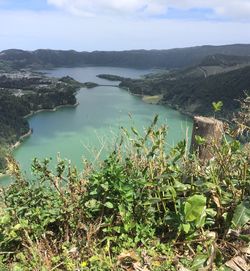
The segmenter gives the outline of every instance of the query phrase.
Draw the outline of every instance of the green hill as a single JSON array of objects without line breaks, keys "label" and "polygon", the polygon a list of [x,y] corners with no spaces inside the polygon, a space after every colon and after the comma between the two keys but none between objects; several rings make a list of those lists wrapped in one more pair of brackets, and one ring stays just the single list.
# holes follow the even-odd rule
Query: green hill
[{"label": "green hill", "polygon": [[212,102],[217,101],[222,101],[224,105],[222,113],[224,117],[230,118],[233,112],[239,108],[239,103],[236,101],[244,97],[244,92],[250,90],[250,66],[231,66],[229,67],[213,66],[213,71],[207,66],[199,66],[182,70],[164,72],[147,76],[144,79],[134,80],[126,78],[122,80],[120,86],[127,89],[132,93],[143,96],[146,95],[162,95],[163,97],[160,103],[165,103],[174,107],[186,113],[195,114],[209,115],[213,114],[211,106]]},{"label": "green hill", "polygon": [[197,65],[201,62],[201,60],[210,55],[220,54],[238,56],[250,56],[250,44],[232,44],[234,45],[210,46],[206,45],[202,46],[164,50],[141,50],[119,51],[103,51],[85,52],[54,50],[48,50],[42,49],[34,51],[26,51],[14,49],[7,50],[0,52],[0,61],[6,61],[16,68],[33,67],[50,67],[73,66],[91,65],[114,66],[144,68],[180,68]]}]

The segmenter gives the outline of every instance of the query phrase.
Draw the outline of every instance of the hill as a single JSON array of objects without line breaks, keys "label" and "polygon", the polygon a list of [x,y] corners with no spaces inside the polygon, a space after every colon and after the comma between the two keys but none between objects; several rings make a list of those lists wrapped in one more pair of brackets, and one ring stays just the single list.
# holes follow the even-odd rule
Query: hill
[{"label": "hill", "polygon": [[[222,101],[224,105],[221,115],[229,119],[235,111],[240,107],[237,101],[243,97],[245,92],[250,90],[250,63],[249,58],[241,58],[221,55],[219,56],[210,56],[201,61],[200,65],[184,69],[172,70],[149,75],[142,79],[133,80],[128,78],[118,78],[121,82],[120,87],[127,89],[134,94],[142,96],[152,96],[159,95],[162,97],[160,103],[167,104],[181,111],[192,115],[196,114],[209,115],[214,114],[211,105],[213,101]],[[102,75],[109,79],[109,75]]]},{"label": "hill", "polygon": [[66,51],[58,50],[49,50],[41,49],[34,51],[26,51],[14,49],[7,50],[0,52],[0,61],[4,61],[17,68],[34,67],[38,68],[45,67],[75,66],[90,65],[116,66],[125,67],[148,68],[165,68],[169,69],[176,68],[180,68],[197,65],[207,56],[218,54],[240,56],[250,56],[250,44],[232,44],[234,45],[211,46],[207,45],[194,47],[163,50],[141,50],[119,51],[109,51],[78,52],[73,50]]}]

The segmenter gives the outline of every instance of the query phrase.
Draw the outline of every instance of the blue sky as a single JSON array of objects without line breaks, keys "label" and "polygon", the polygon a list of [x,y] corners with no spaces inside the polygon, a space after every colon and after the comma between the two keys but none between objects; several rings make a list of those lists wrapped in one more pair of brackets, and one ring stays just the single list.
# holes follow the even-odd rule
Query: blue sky
[{"label": "blue sky", "polygon": [[250,43],[250,0],[0,0],[0,17],[1,21],[0,36],[0,50],[11,48],[18,48],[32,50],[39,48],[66,49],[73,49],[81,51],[139,49],[160,49],[208,44]]},{"label": "blue sky", "polygon": [[40,11],[38,10],[47,10],[51,9],[51,6],[49,6],[46,0],[2,0],[2,1],[0,0],[0,7],[1,9],[14,10],[21,10],[21,9],[25,10],[27,9]]}]

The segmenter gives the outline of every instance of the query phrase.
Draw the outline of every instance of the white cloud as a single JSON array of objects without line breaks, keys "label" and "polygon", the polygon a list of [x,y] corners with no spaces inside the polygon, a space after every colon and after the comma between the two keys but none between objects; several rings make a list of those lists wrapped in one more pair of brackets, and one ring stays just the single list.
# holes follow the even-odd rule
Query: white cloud
[{"label": "white cloud", "polygon": [[94,17],[82,17],[74,16],[60,12],[4,11],[0,11],[0,17],[5,26],[0,29],[0,50],[11,48],[18,48],[31,50],[39,48],[64,49],[73,49],[81,51],[108,50],[143,49],[164,49],[176,47],[182,47],[209,44],[219,45],[220,44],[245,43],[250,43],[250,22],[236,22],[184,21],[161,19],[136,19],[113,17],[100,16]]},{"label": "white cloud", "polygon": [[47,0],[48,3],[57,7],[78,15],[90,15],[111,14],[139,15],[137,14],[160,15],[165,14],[169,8],[174,8],[183,10],[196,9],[211,9],[214,13],[214,15],[220,18],[249,19],[250,17],[250,0]]}]

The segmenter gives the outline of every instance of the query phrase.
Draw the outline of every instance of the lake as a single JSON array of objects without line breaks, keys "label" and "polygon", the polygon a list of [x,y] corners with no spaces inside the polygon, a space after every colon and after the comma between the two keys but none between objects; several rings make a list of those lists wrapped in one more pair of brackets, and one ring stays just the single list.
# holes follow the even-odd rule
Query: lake
[{"label": "lake", "polygon": [[[71,160],[71,163],[81,170],[84,159],[94,161],[99,153],[101,158],[105,158],[112,149],[112,145],[119,136],[121,127],[128,127],[135,126],[141,131],[150,124],[155,114],[159,114],[161,123],[165,123],[169,128],[168,137],[168,145],[173,145],[186,137],[186,130],[189,129],[189,137],[191,130],[192,122],[189,118],[174,110],[166,106],[160,105],[152,105],[143,102],[140,97],[134,96],[130,94],[126,91],[117,87],[104,86],[100,86],[92,89],[80,89],[77,95],[78,106],[74,108],[62,108],[54,112],[43,112],[35,115],[29,118],[30,127],[33,129],[33,134],[22,143],[14,152],[14,156],[27,176],[31,176],[30,170],[30,166],[34,157],[41,159],[48,158],[52,158],[52,165],[55,165],[58,156]],[[96,75],[101,74],[113,74],[133,78],[137,78],[154,71],[148,70],[139,70],[127,68],[103,67],[82,67],[78,68],[60,68],[52,70],[43,71],[49,76],[60,77],[68,75],[81,82],[94,82],[105,85],[112,84],[116,85],[120,82],[111,82],[104,79],[97,78]],[[11,182],[10,178],[1,178],[0,185],[5,185]],[[102,149],[101,153],[98,152]]]}]

